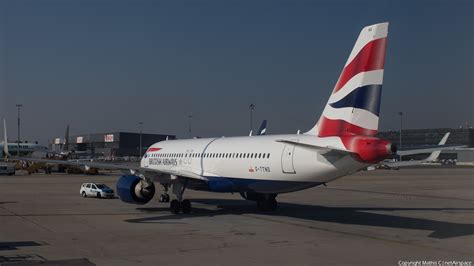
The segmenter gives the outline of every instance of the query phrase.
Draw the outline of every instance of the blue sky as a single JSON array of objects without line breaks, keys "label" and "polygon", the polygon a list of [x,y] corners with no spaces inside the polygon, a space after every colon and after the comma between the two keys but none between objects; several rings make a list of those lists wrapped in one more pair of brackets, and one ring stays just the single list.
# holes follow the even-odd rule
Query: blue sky
[{"label": "blue sky", "polygon": [[249,133],[249,103],[255,103],[254,128],[264,119],[269,119],[268,133],[290,133],[311,128],[319,116],[362,27],[389,20],[390,25],[380,119],[380,130],[399,128],[399,110],[405,113],[405,126],[413,128],[457,127],[465,123],[473,124],[473,1],[292,1],[117,1],[107,0],[85,1],[42,1],[2,0],[0,4],[1,15],[0,34],[1,115],[7,116],[10,136],[16,136],[16,103],[22,103],[22,139],[45,141],[56,136],[63,136],[66,125],[71,124],[71,134],[114,131],[138,131],[138,122],[143,121],[145,132],[175,134],[181,137],[187,136],[188,114],[193,114],[193,134],[200,136],[242,135]]}]

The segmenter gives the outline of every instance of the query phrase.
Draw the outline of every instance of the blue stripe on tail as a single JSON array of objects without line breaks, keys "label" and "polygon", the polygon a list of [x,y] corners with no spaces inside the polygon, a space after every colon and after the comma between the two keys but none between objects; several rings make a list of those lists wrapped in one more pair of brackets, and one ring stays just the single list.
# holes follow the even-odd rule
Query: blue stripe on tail
[{"label": "blue stripe on tail", "polygon": [[338,108],[351,107],[366,110],[378,116],[379,116],[380,108],[381,91],[382,85],[368,85],[366,86],[360,87],[354,90],[339,101],[330,104],[330,106],[334,108]]}]

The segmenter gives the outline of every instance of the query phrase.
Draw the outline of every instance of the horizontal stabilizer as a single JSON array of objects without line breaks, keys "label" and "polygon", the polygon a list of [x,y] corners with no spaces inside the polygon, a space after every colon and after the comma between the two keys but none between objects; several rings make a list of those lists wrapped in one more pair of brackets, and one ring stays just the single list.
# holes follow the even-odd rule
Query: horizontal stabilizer
[{"label": "horizontal stabilizer", "polygon": [[305,143],[288,140],[277,140],[275,141],[284,143],[288,144],[291,144],[302,147],[314,149],[324,152],[324,153],[329,152],[337,152],[343,154],[352,154],[352,152],[342,149],[336,147],[328,146],[321,146]]}]

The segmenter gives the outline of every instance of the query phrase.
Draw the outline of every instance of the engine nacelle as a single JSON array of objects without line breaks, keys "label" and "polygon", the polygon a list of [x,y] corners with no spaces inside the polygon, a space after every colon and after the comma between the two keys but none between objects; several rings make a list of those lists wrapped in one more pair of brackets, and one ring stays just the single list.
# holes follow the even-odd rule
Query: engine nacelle
[{"label": "engine nacelle", "polygon": [[116,187],[117,193],[120,199],[125,202],[133,204],[138,204],[142,205],[148,203],[153,197],[155,193],[155,187],[153,181],[143,181],[140,177],[133,175],[125,175],[120,177],[117,183]]},{"label": "engine nacelle", "polygon": [[388,141],[373,137],[359,136],[352,136],[348,137],[342,137],[344,143],[349,150],[354,153],[357,160],[366,163],[376,163],[385,159],[389,158],[395,154],[396,154],[397,149],[396,145],[393,144]]}]

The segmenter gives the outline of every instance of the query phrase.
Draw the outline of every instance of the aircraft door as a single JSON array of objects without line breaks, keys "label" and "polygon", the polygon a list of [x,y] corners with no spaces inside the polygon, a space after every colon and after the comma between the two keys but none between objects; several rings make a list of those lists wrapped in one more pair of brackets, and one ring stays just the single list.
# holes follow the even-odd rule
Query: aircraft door
[{"label": "aircraft door", "polygon": [[[285,144],[283,148],[282,154],[281,156],[282,172],[284,173],[291,174],[295,174],[296,172],[294,166],[293,159],[295,147],[295,145],[291,144]],[[291,140],[294,141],[298,141],[296,140]]]}]

